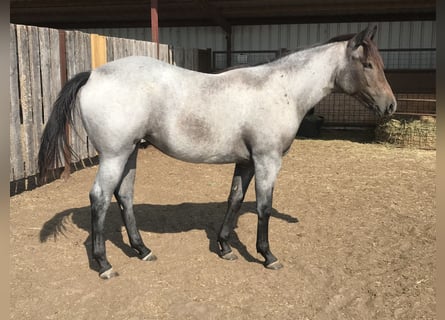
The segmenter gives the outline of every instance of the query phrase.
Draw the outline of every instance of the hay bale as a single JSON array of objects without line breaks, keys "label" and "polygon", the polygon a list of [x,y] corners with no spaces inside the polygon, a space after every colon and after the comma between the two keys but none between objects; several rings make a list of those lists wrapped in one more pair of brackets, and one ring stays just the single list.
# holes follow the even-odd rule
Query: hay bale
[{"label": "hay bale", "polygon": [[375,137],[376,141],[392,144],[403,147],[410,147],[424,149],[436,149],[436,118],[429,116],[425,116],[418,118],[403,118],[399,119],[393,118],[388,119],[378,124],[375,130]]}]

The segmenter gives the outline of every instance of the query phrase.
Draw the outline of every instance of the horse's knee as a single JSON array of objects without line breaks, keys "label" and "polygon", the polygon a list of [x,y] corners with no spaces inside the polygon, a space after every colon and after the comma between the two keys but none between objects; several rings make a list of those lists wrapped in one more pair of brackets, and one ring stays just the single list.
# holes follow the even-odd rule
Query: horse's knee
[{"label": "horse's knee", "polygon": [[96,184],[95,183],[89,193],[90,202],[93,204],[94,203],[98,201],[103,198],[103,192],[101,188]]}]

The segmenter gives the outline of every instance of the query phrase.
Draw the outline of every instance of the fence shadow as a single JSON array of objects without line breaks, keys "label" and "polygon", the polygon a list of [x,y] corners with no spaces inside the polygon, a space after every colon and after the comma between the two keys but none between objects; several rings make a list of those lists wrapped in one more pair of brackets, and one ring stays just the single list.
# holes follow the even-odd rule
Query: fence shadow
[{"label": "fence shadow", "polygon": [[[312,139],[321,140],[327,140],[325,141],[334,140],[343,140],[360,143],[367,144],[375,143],[375,138],[374,127],[365,127],[357,128],[351,127],[348,129],[338,129],[326,127],[322,127],[319,136]],[[300,139],[307,139],[303,137],[297,137]]]},{"label": "fence shadow", "polygon": [[[226,209],[227,202],[215,202],[211,203],[185,203],[174,205],[163,205],[141,204],[133,206],[139,230],[154,233],[176,233],[194,230],[205,230],[209,243],[209,251],[218,254],[219,250],[217,239],[217,234],[221,226]],[[73,224],[90,233],[91,225],[90,206],[85,207],[69,209],[55,215],[42,226],[40,233],[40,239],[42,243],[52,239],[56,242],[58,237],[64,235],[68,228],[68,224]],[[135,257],[137,253],[127,244],[129,240],[123,238],[127,234],[121,232],[123,224],[117,204],[113,201],[107,215],[105,226],[105,238],[119,248],[129,257]],[[258,259],[253,256],[239,239],[235,231],[231,234],[230,243],[245,260],[250,262],[261,263]],[[98,265],[92,259],[91,233],[84,242],[91,269],[98,271]],[[299,219],[273,209],[272,217],[292,223],[297,223]],[[239,216],[248,213],[256,214],[255,202],[247,202],[242,205]]]}]

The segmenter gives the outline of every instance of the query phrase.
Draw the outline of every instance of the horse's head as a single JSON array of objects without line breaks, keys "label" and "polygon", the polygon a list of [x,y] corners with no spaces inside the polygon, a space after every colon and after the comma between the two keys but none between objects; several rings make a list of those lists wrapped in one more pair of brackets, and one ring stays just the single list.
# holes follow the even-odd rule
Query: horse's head
[{"label": "horse's head", "polygon": [[373,40],[377,27],[375,26],[366,29],[354,35],[348,40],[346,50],[346,64],[338,73],[336,79],[336,87],[342,91],[357,98],[362,103],[369,108],[372,109],[380,115],[389,115],[395,112],[397,103],[391,88],[386,79],[383,68],[383,61]]}]

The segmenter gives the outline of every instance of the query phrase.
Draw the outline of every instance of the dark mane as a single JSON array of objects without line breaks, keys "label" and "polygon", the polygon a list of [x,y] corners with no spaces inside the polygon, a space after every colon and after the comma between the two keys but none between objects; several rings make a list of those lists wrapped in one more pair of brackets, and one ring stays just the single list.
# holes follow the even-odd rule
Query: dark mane
[{"label": "dark mane", "polygon": [[349,41],[355,34],[346,34],[342,35],[339,35],[332,38],[323,43],[323,44],[327,44],[337,42],[345,41]]}]

